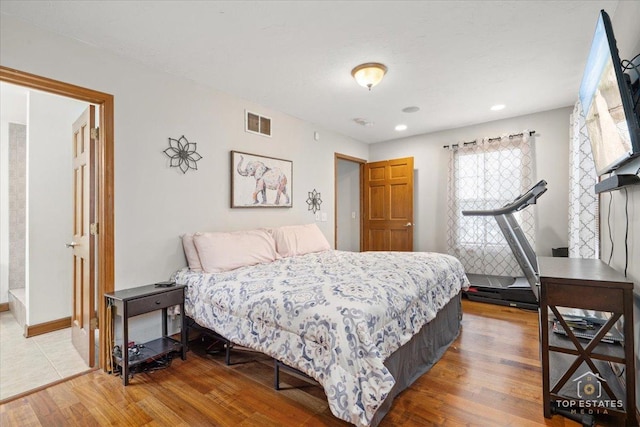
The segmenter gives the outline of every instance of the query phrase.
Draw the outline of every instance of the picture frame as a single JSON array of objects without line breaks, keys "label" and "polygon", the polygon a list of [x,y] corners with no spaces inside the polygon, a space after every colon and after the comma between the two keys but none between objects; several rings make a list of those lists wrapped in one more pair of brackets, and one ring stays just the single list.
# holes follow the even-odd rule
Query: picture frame
[{"label": "picture frame", "polygon": [[238,151],[230,151],[230,173],[231,177],[230,198],[230,208],[291,208],[293,201],[293,161]]}]

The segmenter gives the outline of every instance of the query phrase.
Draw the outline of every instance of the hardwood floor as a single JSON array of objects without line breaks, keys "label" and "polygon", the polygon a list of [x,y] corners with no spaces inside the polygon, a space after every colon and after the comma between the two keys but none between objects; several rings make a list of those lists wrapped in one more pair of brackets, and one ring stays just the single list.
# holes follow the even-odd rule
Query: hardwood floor
[{"label": "hardwood floor", "polygon": [[[273,390],[273,362],[265,356],[249,352],[233,352],[232,366],[224,366],[224,355],[206,355],[202,346],[193,345],[186,361],[176,358],[168,369],[134,376],[129,386],[123,387],[120,378],[97,371],[78,377],[4,404],[0,406],[0,426],[9,426],[256,426],[349,426],[331,415],[322,388],[286,373],[281,373],[282,391]],[[489,426],[580,426],[574,422],[555,415],[551,420],[543,418],[537,319],[537,313],[505,307],[465,301],[463,327],[460,336],[432,369],[396,398],[390,412],[382,421],[381,426],[458,426],[462,425]]]}]

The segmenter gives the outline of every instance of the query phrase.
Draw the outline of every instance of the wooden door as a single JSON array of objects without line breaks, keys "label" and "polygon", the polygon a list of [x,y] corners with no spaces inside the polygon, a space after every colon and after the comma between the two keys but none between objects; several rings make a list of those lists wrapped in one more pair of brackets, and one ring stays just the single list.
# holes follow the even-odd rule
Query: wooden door
[{"label": "wooden door", "polygon": [[366,163],[365,165],[364,178],[364,233],[364,250],[373,251],[413,251],[413,157]]},{"label": "wooden door", "polygon": [[94,198],[95,194],[94,161],[95,142],[92,137],[92,131],[95,127],[94,119],[95,115],[95,107],[91,104],[73,125],[73,198],[74,210],[73,227],[74,233],[72,242],[66,245],[73,249],[73,297],[72,320],[72,343],[89,367],[93,367],[95,363],[95,330],[96,326],[95,303],[95,283],[94,234],[91,229],[94,222]]}]

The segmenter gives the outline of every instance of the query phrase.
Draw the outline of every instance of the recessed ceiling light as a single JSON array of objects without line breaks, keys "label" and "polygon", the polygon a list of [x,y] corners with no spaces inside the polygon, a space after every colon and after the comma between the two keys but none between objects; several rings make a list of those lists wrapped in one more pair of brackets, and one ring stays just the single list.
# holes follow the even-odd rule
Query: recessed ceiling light
[{"label": "recessed ceiling light", "polygon": [[395,128],[396,131],[403,131],[407,129],[407,125],[403,124],[398,124],[400,125],[396,125]]},{"label": "recessed ceiling light", "polygon": [[493,105],[490,109],[492,111],[499,111],[505,108],[505,105],[503,104],[495,104],[497,105]]},{"label": "recessed ceiling light", "polygon": [[416,112],[420,110],[420,108],[416,106],[410,106],[402,109],[403,112],[408,113],[412,113]]}]

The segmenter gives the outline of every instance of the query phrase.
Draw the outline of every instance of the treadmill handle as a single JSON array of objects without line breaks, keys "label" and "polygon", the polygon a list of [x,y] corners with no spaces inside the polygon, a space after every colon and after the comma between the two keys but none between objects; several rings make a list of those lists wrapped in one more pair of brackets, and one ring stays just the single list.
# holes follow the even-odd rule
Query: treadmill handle
[{"label": "treadmill handle", "polygon": [[541,180],[534,186],[524,194],[519,196],[512,202],[500,208],[492,210],[466,210],[462,211],[462,215],[467,216],[493,216],[506,214],[515,212],[520,210],[531,204],[535,204],[538,197],[547,191],[546,187],[547,183],[545,180]]}]

